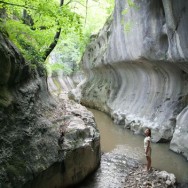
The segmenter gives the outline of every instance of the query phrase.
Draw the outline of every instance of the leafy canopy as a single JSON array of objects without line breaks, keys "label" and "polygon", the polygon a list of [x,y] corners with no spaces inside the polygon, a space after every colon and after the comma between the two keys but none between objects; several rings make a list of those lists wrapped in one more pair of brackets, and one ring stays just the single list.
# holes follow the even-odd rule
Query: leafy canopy
[{"label": "leafy canopy", "polygon": [[[77,65],[81,58],[83,52],[90,39],[91,34],[97,33],[104,24],[107,18],[112,12],[114,4],[114,0],[43,0],[0,0],[0,14],[3,26],[8,33],[10,38],[21,51],[27,61],[34,64],[37,62],[44,62],[45,58],[44,57],[46,52],[51,44],[58,41],[54,51],[50,55],[46,62],[50,62],[50,59],[55,59],[52,65],[47,65],[47,68],[52,70],[63,69],[70,73]],[[60,37],[55,37],[58,32],[61,33]]]},{"label": "leafy canopy", "polygon": [[60,6],[60,2],[53,0],[5,0],[0,2],[0,9],[6,11],[3,21],[4,26],[8,33],[11,39],[17,46],[22,52],[26,59],[31,62],[39,61],[39,62],[44,60],[43,58],[45,50],[46,50],[54,39],[54,36],[60,27],[61,29],[61,35],[65,37],[67,33],[74,32],[82,36],[81,29],[80,16],[71,10],[70,6],[66,5]]},{"label": "leafy canopy", "polygon": [[[114,4],[114,0],[93,0],[85,1],[87,0],[84,0],[80,1],[74,1],[70,4],[71,10],[73,10],[78,14],[81,16],[80,20],[83,26],[82,29],[82,33],[83,33],[81,37],[79,37],[72,32],[68,34],[66,38],[62,38],[57,45],[55,49],[50,56],[49,61],[49,62],[53,63],[53,66],[48,65],[48,69],[50,69],[54,70],[54,63],[58,65],[63,64],[64,68],[64,69],[67,73],[71,73],[73,71],[78,69],[79,67],[79,63],[83,53],[85,50],[85,48],[90,41],[90,36],[93,34],[97,34],[99,31],[103,26],[109,16],[112,12]],[[56,71],[58,68],[60,66],[56,66]]]}]

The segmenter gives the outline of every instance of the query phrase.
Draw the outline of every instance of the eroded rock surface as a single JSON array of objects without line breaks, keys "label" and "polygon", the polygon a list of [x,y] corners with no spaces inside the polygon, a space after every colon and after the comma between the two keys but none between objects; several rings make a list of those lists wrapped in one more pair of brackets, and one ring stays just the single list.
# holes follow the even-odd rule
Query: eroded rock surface
[{"label": "eroded rock surface", "polygon": [[70,90],[74,90],[78,84],[79,85],[84,79],[84,75],[82,71],[73,72],[71,75],[67,75],[61,71],[57,71],[56,74],[48,75],[47,81],[48,83],[48,88],[50,92],[51,93],[56,97],[61,98],[65,98],[67,94]]},{"label": "eroded rock surface", "polygon": [[63,100],[57,108],[53,109],[53,114],[48,114],[48,119],[53,122],[53,126],[57,127],[59,131],[58,144],[58,160],[48,168],[48,169],[41,173],[33,180],[29,182],[24,185],[25,188],[33,188],[38,187],[42,188],[61,187],[66,187],[75,185],[80,182],[97,168],[100,162],[100,155],[101,157],[100,148],[100,138],[98,130],[96,128],[96,124],[93,115],[84,107],[72,101],[67,100]]},{"label": "eroded rock surface", "polygon": [[76,184],[81,181],[89,174],[98,167],[100,160],[100,148],[99,135],[93,115],[86,108],[67,100],[56,101],[52,98],[47,89],[46,76],[45,70],[40,65],[32,66],[28,65],[22,56],[8,39],[4,36],[0,34],[0,122],[0,187],[4,188],[35,187],[46,188],[57,187],[65,187]]},{"label": "eroded rock surface", "polygon": [[113,17],[109,19],[104,27],[88,47],[82,59],[82,64],[88,80],[81,86],[82,94],[81,103],[93,108],[99,109],[111,115],[115,122],[133,130],[136,133],[143,134],[143,130],[147,127],[152,128],[152,140],[155,142],[167,142],[172,140],[171,149],[188,157],[186,144],[181,145],[180,143],[188,143],[188,138],[184,136],[183,131],[187,130],[186,122],[187,118],[185,114],[187,114],[188,74],[188,54],[187,50],[188,44],[188,40],[186,36],[186,32],[188,28],[188,1],[162,0],[164,1],[147,0],[139,1],[133,0],[131,4],[126,3],[127,1],[116,0]]}]

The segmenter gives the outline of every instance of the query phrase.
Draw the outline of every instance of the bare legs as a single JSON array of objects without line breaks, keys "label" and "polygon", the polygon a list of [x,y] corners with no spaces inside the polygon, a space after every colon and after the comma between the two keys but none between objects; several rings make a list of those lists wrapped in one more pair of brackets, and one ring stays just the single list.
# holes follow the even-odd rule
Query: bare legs
[{"label": "bare legs", "polygon": [[148,172],[151,168],[151,157],[150,156],[146,156],[147,162],[147,170]]}]

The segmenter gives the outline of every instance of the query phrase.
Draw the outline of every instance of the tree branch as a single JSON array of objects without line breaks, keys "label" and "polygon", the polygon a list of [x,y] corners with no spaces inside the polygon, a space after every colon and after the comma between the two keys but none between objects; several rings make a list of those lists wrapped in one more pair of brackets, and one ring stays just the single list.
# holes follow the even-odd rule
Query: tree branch
[{"label": "tree branch", "polygon": [[70,1],[65,4],[68,5],[73,1],[71,0]]},{"label": "tree branch", "polygon": [[[59,26],[56,33],[54,37],[54,39],[52,43],[51,43],[47,49],[44,54],[44,59],[43,57],[44,61],[45,61],[49,55],[53,50],[57,44],[58,41],[60,37],[61,31],[61,26]],[[62,7],[64,3],[64,0],[60,0],[60,7]],[[58,24],[59,25],[59,21]]]},{"label": "tree branch", "polygon": [[77,3],[84,7],[87,7],[85,5],[80,2],[75,0],[76,1],[70,0],[71,1],[67,2],[66,6],[67,5],[71,3]]},{"label": "tree branch", "polygon": [[45,53],[44,59],[45,61],[48,56],[50,54],[57,44],[59,38],[61,33],[61,28],[59,28],[54,37],[54,39],[52,43],[50,45],[45,52]]},{"label": "tree branch", "polygon": [[64,0],[60,0],[60,7],[62,7],[64,3]]},{"label": "tree branch", "polygon": [[85,6],[86,10],[85,20],[85,24],[86,26],[87,18],[88,6],[88,0],[86,0],[86,8]]},{"label": "tree branch", "polygon": [[38,10],[36,9],[35,8],[24,5],[17,4],[13,3],[3,2],[5,1],[0,1],[0,4],[3,4],[11,6],[15,6],[24,8],[29,9]]}]

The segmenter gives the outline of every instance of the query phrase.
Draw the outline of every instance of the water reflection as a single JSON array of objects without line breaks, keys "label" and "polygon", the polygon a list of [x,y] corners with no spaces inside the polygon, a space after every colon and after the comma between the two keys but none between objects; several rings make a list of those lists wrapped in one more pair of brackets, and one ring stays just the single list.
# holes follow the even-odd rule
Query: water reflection
[{"label": "water reflection", "polygon": [[[126,129],[124,129],[119,126],[114,124],[110,117],[103,113],[99,111],[91,109],[88,109],[93,112],[99,131],[100,129],[101,139],[101,147],[103,152],[109,152],[115,149],[117,152],[124,153],[130,157],[137,159],[142,162],[145,162],[145,159],[143,149],[143,141],[144,137],[140,135],[135,135],[130,131]],[[188,163],[185,158],[169,150],[169,144],[154,144],[153,142],[152,147],[152,166],[158,169],[164,170],[175,174],[179,182],[188,182]]]}]

